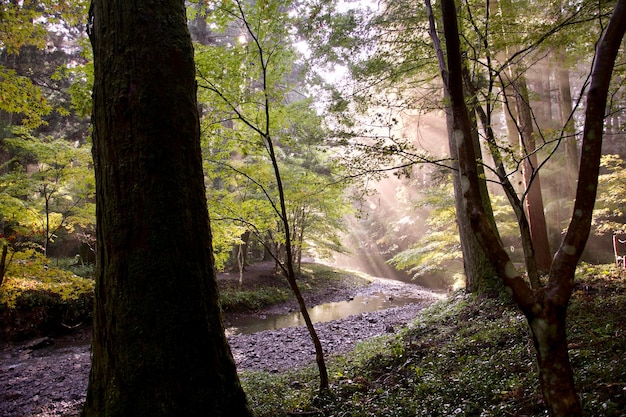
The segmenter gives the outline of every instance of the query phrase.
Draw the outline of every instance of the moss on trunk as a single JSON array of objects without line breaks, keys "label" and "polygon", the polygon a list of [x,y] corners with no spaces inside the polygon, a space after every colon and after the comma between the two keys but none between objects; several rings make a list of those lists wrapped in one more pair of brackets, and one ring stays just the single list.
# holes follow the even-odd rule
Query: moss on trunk
[{"label": "moss on trunk", "polygon": [[251,416],[245,396],[239,383],[233,359],[224,334],[213,263],[210,232],[201,160],[193,51],[186,23],[185,9],[183,0],[118,2],[102,0],[92,3],[93,29],[91,35],[95,61],[93,150],[97,189],[97,257],[92,367],[84,416]]}]

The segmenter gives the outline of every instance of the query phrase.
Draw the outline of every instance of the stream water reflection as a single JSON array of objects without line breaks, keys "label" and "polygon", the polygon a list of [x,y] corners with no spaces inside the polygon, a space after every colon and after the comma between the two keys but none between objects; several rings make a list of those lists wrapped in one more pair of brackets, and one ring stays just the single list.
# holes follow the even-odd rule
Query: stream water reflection
[{"label": "stream water reflection", "polygon": [[[311,319],[314,323],[331,321],[366,312],[371,312],[394,307],[400,307],[408,304],[421,302],[424,299],[403,297],[391,297],[381,292],[363,296],[357,296],[350,300],[321,304],[308,309]],[[250,334],[266,330],[274,330],[282,328],[304,326],[304,319],[298,311],[294,313],[251,316],[240,317],[229,320],[228,327],[229,333],[238,334]]]}]

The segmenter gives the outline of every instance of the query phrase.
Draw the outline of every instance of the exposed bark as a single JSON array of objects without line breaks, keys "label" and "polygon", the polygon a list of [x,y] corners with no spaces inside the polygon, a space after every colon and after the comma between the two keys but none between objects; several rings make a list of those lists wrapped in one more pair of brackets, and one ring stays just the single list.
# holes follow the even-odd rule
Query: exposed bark
[{"label": "exposed bark", "polygon": [[527,212],[537,268],[539,272],[545,273],[549,271],[552,258],[548,236],[540,179],[537,160],[533,124],[526,81],[523,76],[518,76],[514,83],[516,103],[516,109],[519,117],[518,124],[520,135],[520,143],[522,151],[525,156],[522,166],[522,175],[526,192],[525,204]]},{"label": "exposed bark", "polygon": [[[448,137],[450,157],[454,163],[452,172],[455,201],[455,208],[457,215],[457,223],[459,230],[459,236],[463,258],[464,269],[466,280],[466,291],[474,293],[487,292],[499,286],[496,281],[497,275],[493,266],[476,238],[464,208],[463,191],[458,163],[457,145],[452,128],[452,115],[451,110],[447,105],[445,111],[448,130]],[[440,70],[445,82],[447,76],[447,68],[437,32],[432,7],[430,0],[425,0],[429,21],[429,33],[435,47]],[[487,196],[486,180],[481,185],[483,194]],[[448,91],[444,87],[444,103],[449,101]],[[477,142],[475,145],[479,148]]]},{"label": "exposed bark", "polygon": [[595,202],[602,142],[603,123],[609,84],[617,52],[626,29],[626,0],[619,0],[605,32],[598,46],[587,103],[582,155],[574,213],[564,240],[552,263],[548,282],[545,288],[532,289],[515,270],[506,251],[500,246],[495,232],[486,218],[480,198],[474,149],[469,140],[471,133],[471,124],[464,98],[459,35],[454,0],[442,0],[442,8],[448,58],[448,70],[446,83],[450,96],[453,113],[453,131],[459,145],[459,159],[467,213],[479,240],[488,253],[500,276],[528,321],[536,351],[540,384],[549,413],[552,417],[581,416],[582,410],[575,388],[571,367],[568,356],[565,321],[568,303],[573,289],[575,268],[589,235],[593,208]]},{"label": "exposed bark", "polygon": [[96,178],[97,228],[97,255],[92,366],[83,416],[251,416],[224,333],[212,256],[211,239],[202,170],[193,50],[182,0],[165,0],[156,5],[148,0],[128,2],[96,0],[90,11],[90,35],[94,52],[95,78],[93,96],[93,155]]},{"label": "exposed bark", "polygon": [[8,266],[7,258],[8,252],[8,244],[4,243],[2,246],[2,252],[0,256],[0,286],[2,285]]},{"label": "exposed bark", "polygon": [[[489,118],[489,114],[479,104],[474,107],[478,114],[485,132],[484,135],[495,165],[495,171],[498,176],[499,181],[515,214],[520,232],[524,255],[526,269],[532,288],[538,288],[540,284],[536,263],[528,219],[524,210],[523,203],[519,198],[513,185],[510,181],[504,166],[503,158],[500,152]],[[471,89],[470,93],[475,96],[477,92],[472,85],[472,84],[466,81],[466,85]]]},{"label": "exposed bark", "polygon": [[569,68],[563,63],[564,59],[564,54],[558,54],[561,64],[556,71],[558,80],[559,96],[559,102],[563,139],[563,148],[565,149],[567,190],[570,197],[574,198],[576,187],[576,174],[578,171],[578,151],[576,142],[575,129],[571,91],[571,86],[569,78]]}]

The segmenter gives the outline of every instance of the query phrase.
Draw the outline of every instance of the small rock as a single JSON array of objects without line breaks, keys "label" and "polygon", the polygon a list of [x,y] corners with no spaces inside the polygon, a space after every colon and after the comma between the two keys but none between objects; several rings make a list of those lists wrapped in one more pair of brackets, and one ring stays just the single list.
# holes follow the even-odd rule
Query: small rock
[{"label": "small rock", "polygon": [[39,338],[31,340],[31,341],[24,345],[24,349],[35,350],[41,349],[43,348],[51,345],[55,343],[54,342],[52,338],[48,337],[41,337],[43,338]]},{"label": "small rock", "polygon": [[301,389],[303,384],[298,381],[292,381],[290,384],[291,387],[295,389]]}]

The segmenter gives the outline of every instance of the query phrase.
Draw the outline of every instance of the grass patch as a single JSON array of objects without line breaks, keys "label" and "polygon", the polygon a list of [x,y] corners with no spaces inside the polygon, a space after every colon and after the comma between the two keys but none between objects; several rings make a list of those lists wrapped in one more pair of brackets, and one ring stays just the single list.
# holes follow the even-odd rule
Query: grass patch
[{"label": "grass patch", "polygon": [[[93,276],[93,265],[79,265],[74,258],[51,260],[38,253],[30,250],[15,254],[0,290],[0,336],[7,340],[14,340],[43,335],[58,334],[79,323],[90,323],[92,315],[94,284],[93,279],[85,278]],[[293,294],[285,277],[265,271],[265,275],[261,274],[253,279],[244,279],[244,286],[239,286],[237,280],[219,282],[222,307],[225,311],[231,312],[254,311],[270,305],[293,299]],[[321,294],[349,286],[364,285],[368,282],[361,277],[324,265],[305,264],[298,280],[302,292],[306,294]]]},{"label": "grass patch", "polygon": [[[328,360],[333,390],[321,396],[317,392],[317,374],[313,367],[282,374],[272,374],[260,372],[243,372],[241,377],[257,417],[275,417],[288,416],[288,412],[309,412],[317,416],[481,416],[547,416],[538,384],[533,348],[525,319],[513,304],[505,298],[480,298],[458,292],[425,310],[414,322],[397,335],[379,337],[358,345],[350,354]],[[626,409],[626,363],[623,359],[626,352],[626,273],[609,266],[585,266],[579,268],[578,280],[569,311],[568,329],[571,359],[585,415],[610,417],[623,416]]]},{"label": "grass patch", "polygon": [[84,278],[95,279],[95,264],[91,263],[82,263],[77,257],[71,258],[58,258],[51,261],[51,265],[64,270],[69,271],[75,275]]},{"label": "grass patch", "polygon": [[[237,280],[218,280],[220,291],[220,298],[223,310],[227,312],[241,312],[258,310],[264,307],[294,299],[293,293],[286,278],[281,275],[267,273],[259,274],[253,278],[244,276],[244,283],[240,286]],[[302,293],[312,297],[339,291],[343,288],[353,288],[366,285],[370,282],[363,274],[354,273],[321,264],[303,264],[297,279],[299,287]]]},{"label": "grass patch", "polygon": [[220,298],[223,310],[228,312],[239,311],[251,311],[258,310],[266,306],[286,301],[293,297],[288,288],[276,287],[263,287],[251,289],[245,289],[233,287],[226,287],[220,291]]}]

